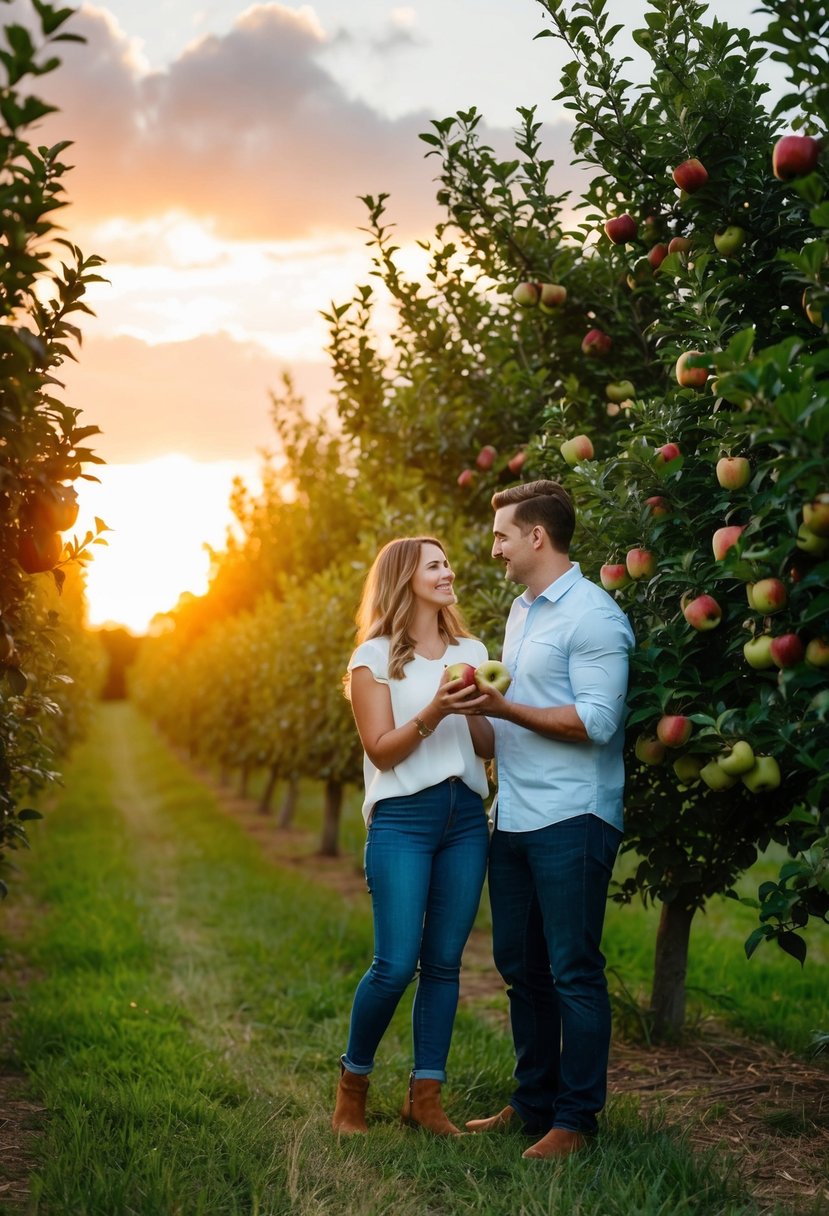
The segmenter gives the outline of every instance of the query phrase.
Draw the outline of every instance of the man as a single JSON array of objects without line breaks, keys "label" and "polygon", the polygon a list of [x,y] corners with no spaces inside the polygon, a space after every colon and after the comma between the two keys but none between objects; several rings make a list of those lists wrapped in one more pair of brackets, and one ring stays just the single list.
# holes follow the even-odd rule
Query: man
[{"label": "man", "polygon": [[495,1116],[466,1123],[470,1131],[483,1132],[522,1122],[526,1131],[543,1137],[522,1155],[532,1158],[560,1158],[583,1147],[604,1104],[610,1035],[610,1007],[600,943],[609,881],[622,834],[623,740],[629,652],[635,640],[626,617],[609,594],[584,578],[568,555],[576,516],[568,493],[555,481],[535,481],[494,494],[493,557],[504,562],[506,578],[527,588],[512,604],[506,628],[503,659],[513,678],[506,696],[489,689],[471,711],[485,713],[495,724],[498,794],[489,865],[494,961],[508,987],[517,1086],[508,1106]]}]

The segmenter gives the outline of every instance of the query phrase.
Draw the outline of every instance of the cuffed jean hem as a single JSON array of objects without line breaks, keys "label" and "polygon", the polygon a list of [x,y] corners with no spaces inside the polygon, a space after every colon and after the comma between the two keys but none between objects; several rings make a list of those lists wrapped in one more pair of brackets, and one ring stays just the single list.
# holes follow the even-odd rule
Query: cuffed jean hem
[{"label": "cuffed jean hem", "polygon": [[447,1079],[446,1070],[414,1069],[411,1074],[414,1079],[421,1080],[430,1079],[445,1083]]},{"label": "cuffed jean hem", "polygon": [[352,1074],[365,1076],[370,1074],[373,1070],[375,1064],[365,1065],[358,1065],[351,1062],[346,1055],[341,1055],[340,1060],[343,1067]]}]

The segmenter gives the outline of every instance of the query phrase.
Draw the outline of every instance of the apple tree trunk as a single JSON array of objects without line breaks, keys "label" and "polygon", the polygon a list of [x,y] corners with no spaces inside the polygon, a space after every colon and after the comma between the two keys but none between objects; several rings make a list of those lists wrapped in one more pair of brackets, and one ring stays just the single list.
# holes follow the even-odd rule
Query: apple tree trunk
[{"label": "apple tree trunk", "polygon": [[265,815],[270,813],[272,809],[272,802],[274,794],[278,781],[278,771],[275,766],[270,768],[262,794],[258,805],[258,809],[261,814]]},{"label": "apple tree trunk", "polygon": [[338,855],[338,840],[344,789],[342,782],[330,779],[325,782],[324,799],[324,811],[320,851],[320,855],[333,857]]},{"label": "apple tree trunk", "polygon": [[285,829],[291,826],[295,814],[299,792],[299,778],[291,777],[287,783],[283,795],[277,823],[279,828]]},{"label": "apple tree trunk", "polygon": [[248,791],[250,772],[250,765],[245,765],[240,768],[239,783],[239,796],[245,799],[248,795]]},{"label": "apple tree trunk", "polygon": [[676,1040],[681,1034],[685,1016],[686,978],[690,933],[695,908],[676,900],[669,903],[663,903],[656,940],[653,982],[651,999],[652,1033],[656,1041]]}]

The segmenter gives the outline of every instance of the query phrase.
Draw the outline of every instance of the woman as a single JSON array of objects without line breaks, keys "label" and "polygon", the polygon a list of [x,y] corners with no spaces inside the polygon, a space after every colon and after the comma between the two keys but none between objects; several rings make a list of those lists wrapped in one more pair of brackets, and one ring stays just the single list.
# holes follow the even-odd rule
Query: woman
[{"label": "woman", "polygon": [[467,710],[478,699],[476,688],[447,679],[446,667],[459,661],[477,665],[487,657],[483,644],[469,635],[455,606],[454,576],[442,545],[431,537],[392,540],[380,551],[368,575],[358,615],[357,647],[348,664],[351,706],[364,750],[365,798],[363,811],[368,827],[364,866],[374,915],[375,952],[373,962],[356,989],[332,1125],[340,1133],[364,1133],[366,1095],[377,1048],[404,990],[419,971],[413,1014],[414,1066],[402,1112],[404,1120],[442,1135],[461,1135],[442,1110],[440,1096],[458,997],[460,961],[478,907],[486,866],[489,833],[482,800],[488,789],[484,761],[493,754],[493,730],[486,718],[457,714],[461,702]]}]

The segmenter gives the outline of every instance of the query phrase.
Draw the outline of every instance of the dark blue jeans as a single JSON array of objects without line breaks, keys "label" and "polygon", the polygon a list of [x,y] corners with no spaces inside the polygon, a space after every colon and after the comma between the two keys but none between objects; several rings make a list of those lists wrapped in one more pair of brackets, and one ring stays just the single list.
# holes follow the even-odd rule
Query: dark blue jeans
[{"label": "dark blue jeans", "polygon": [[516,1061],[515,1075],[518,1085],[510,1101],[529,1131],[541,1134],[554,1127],[589,1133],[596,1131],[596,1116],[605,1103],[610,1031],[610,1006],[600,944],[609,882],[622,833],[592,814],[585,814],[524,834],[495,830],[490,848],[489,884],[493,923],[493,948],[495,964],[507,984]]},{"label": "dark blue jeans", "polygon": [[365,850],[365,873],[373,905],[375,950],[372,964],[357,987],[352,1008],[349,1041],[342,1063],[352,1072],[365,1075],[373,1070],[376,1050],[405,989],[419,970],[413,1013],[414,1075],[443,1081],[458,998],[461,956],[478,908],[486,867],[489,833],[481,797],[455,777],[410,796],[380,800],[373,810]]}]

